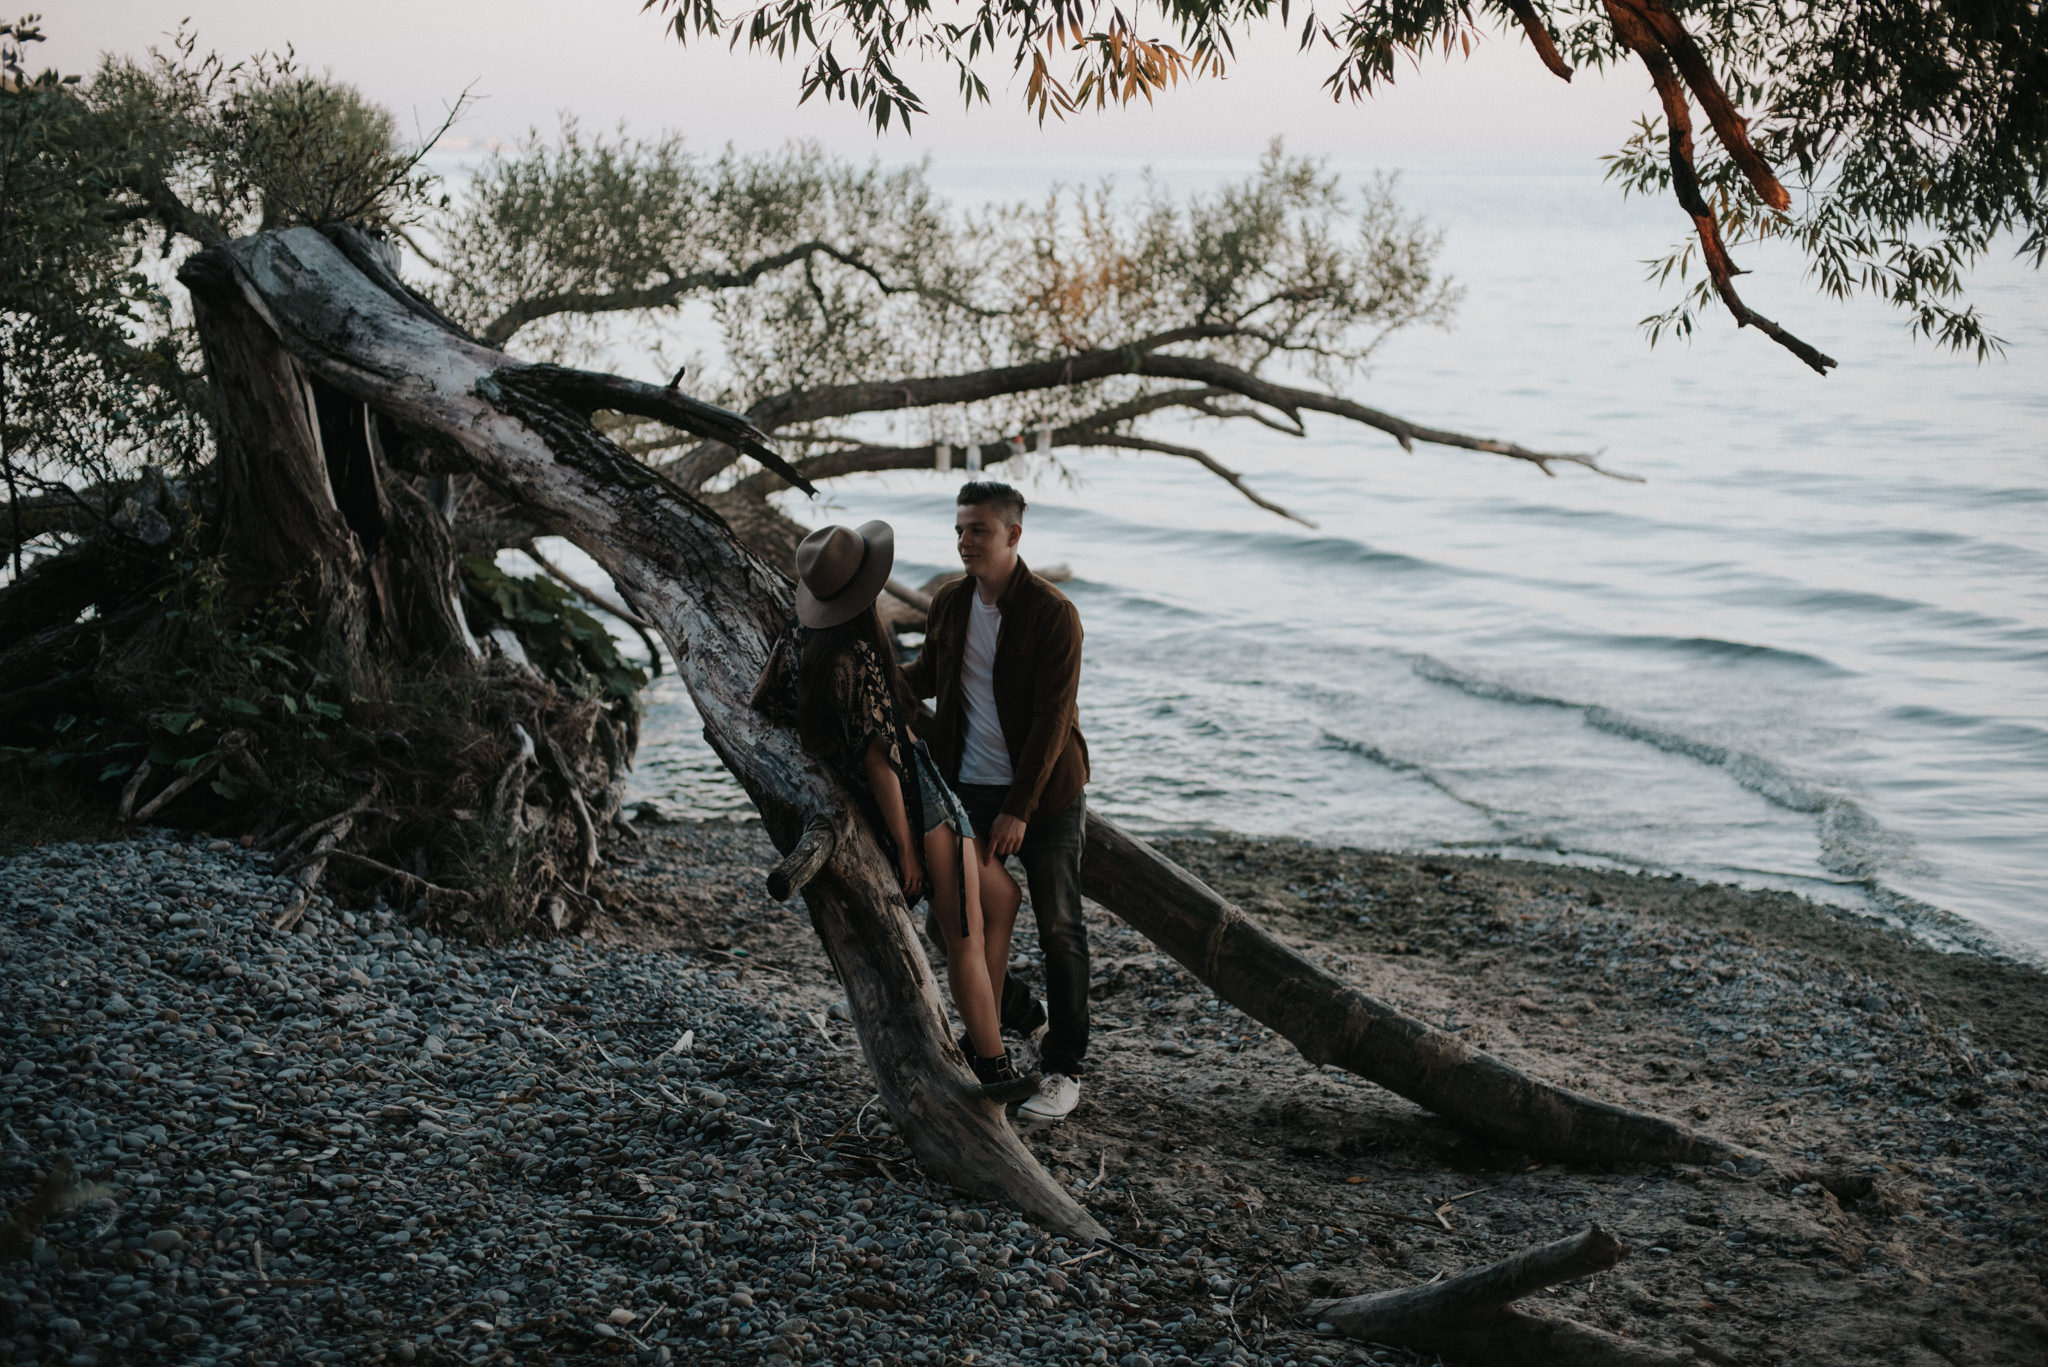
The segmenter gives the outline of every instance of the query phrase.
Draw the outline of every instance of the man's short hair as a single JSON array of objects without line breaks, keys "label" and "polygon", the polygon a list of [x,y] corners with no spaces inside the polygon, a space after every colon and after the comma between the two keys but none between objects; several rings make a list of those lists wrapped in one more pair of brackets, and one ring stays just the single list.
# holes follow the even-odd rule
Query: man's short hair
[{"label": "man's short hair", "polygon": [[963,484],[955,500],[958,506],[983,505],[992,506],[1007,525],[1021,525],[1027,508],[1027,501],[1020,491],[1004,482],[979,480]]}]

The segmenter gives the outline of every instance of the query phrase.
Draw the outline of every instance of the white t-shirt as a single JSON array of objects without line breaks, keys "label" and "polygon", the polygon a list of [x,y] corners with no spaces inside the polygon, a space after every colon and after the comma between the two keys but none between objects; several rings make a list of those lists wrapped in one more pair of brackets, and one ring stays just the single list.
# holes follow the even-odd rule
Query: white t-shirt
[{"label": "white t-shirt", "polygon": [[1001,625],[1001,610],[996,604],[985,603],[970,585],[970,609],[962,672],[965,723],[959,781],[965,784],[1007,786],[1012,782],[1013,771],[996,708],[993,690],[993,666]]}]

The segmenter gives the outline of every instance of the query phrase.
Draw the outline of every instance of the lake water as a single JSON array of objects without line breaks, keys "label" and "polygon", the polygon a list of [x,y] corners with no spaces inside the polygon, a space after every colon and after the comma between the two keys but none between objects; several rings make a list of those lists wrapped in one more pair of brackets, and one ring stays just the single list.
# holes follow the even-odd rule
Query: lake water
[{"label": "lake water", "polygon": [[[1442,264],[1467,290],[1452,330],[1396,336],[1351,395],[1415,420],[1559,450],[1597,451],[1641,486],[1563,468],[1556,479],[1498,457],[1397,445],[1327,418],[1303,442],[1252,427],[1167,430],[1243,470],[1259,491],[1315,521],[1312,531],[1264,513],[1194,466],[1165,457],[1074,456],[1074,482],[1038,479],[1022,551],[1034,565],[1067,564],[1087,635],[1081,712],[1096,764],[1090,802],[1141,830],[1229,829],[1378,848],[1480,852],[1626,866],[1798,892],[1911,922],[1932,938],[2048,956],[2048,356],[2048,280],[2003,260],[1980,272],[1975,295],[2011,348],[1984,366],[1912,341],[1883,306],[1817,299],[1789,262],[1749,252],[1748,300],[1842,361],[1825,380],[1714,312],[1694,342],[1649,348],[1635,323],[1661,303],[1638,266],[1686,228],[1669,203],[1621,203],[1592,167],[1467,167],[1405,174],[1402,198],[1445,230]],[[894,522],[906,580],[951,567],[950,498],[958,477],[933,473],[840,481],[800,519]],[[702,741],[688,700],[670,677],[653,690],[634,797],[701,814],[746,806]],[[962,202],[1034,193],[1061,169],[934,167],[934,180]],[[1169,183],[1203,187],[1246,167],[1167,166]]]}]

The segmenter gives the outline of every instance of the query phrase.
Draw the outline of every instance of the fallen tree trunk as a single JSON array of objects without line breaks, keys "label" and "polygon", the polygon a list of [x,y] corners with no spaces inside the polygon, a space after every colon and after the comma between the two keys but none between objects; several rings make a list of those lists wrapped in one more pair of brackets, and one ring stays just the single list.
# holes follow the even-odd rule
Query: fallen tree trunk
[{"label": "fallen tree trunk", "polygon": [[1667,1350],[1640,1344],[1578,1321],[1514,1309],[1509,1303],[1542,1289],[1604,1272],[1630,1255],[1630,1249],[1594,1224],[1583,1231],[1443,1281],[1338,1300],[1311,1302],[1307,1314],[1353,1338],[1485,1363],[1492,1367],[1675,1367],[1696,1361],[1693,1352]]},{"label": "fallen tree trunk", "polygon": [[1670,1120],[1597,1100],[1537,1079],[1359,990],[1308,960],[1186,871],[1106,818],[1090,813],[1082,871],[1084,892],[1137,929],[1228,1001],[1290,1040],[1311,1063],[1340,1066],[1487,1138],[1564,1161],[1624,1164],[1667,1162],[1711,1163],[1757,1155]]},{"label": "fallen tree trunk", "polygon": [[[888,863],[867,828],[850,817],[844,792],[788,731],[772,725],[749,705],[749,691],[790,608],[788,581],[747,551],[713,512],[599,434],[588,419],[610,392],[579,373],[522,365],[454,331],[415,297],[367,274],[350,259],[375,248],[355,230],[301,228],[236,240],[194,256],[180,276],[210,297],[212,318],[235,314],[240,337],[266,336],[318,378],[392,422],[432,438],[470,474],[591,554],[613,579],[631,610],[659,630],[705,722],[707,737],[755,802],[777,846],[788,851],[814,817],[833,820],[832,852],[804,889],[811,918],[845,985],[864,1051],[887,1108],[925,1169],[963,1189],[1004,1200],[1054,1231],[1095,1240],[1107,1232],[1037,1163],[993,1105],[980,1100],[949,1035],[934,982]],[[687,428],[696,415],[685,401],[670,399],[665,417]],[[731,436],[727,413],[707,423],[706,435]]]}]

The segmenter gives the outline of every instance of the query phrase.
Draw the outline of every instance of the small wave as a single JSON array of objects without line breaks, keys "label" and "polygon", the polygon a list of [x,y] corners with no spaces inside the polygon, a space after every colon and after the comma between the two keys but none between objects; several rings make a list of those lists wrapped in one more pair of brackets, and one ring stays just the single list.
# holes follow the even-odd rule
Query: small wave
[{"label": "small wave", "polygon": [[1272,559],[1324,567],[1370,567],[1375,569],[1465,577],[1471,573],[1449,564],[1396,552],[1380,550],[1359,541],[1341,537],[1296,535],[1280,532],[1186,531],[1173,527],[1165,530],[1176,542],[1191,535],[1198,542],[1209,542],[1236,555],[1248,552]]},{"label": "small wave", "polygon": [[1846,676],[1854,672],[1814,654],[1782,647],[1710,637],[1682,637],[1653,634],[1630,635],[1616,634],[1595,634],[1578,637],[1590,643],[1651,652],[1668,651],[1717,659],[1791,665],[1836,676]]},{"label": "small wave", "polygon": [[1896,901],[1898,895],[1879,887],[1880,872],[1911,868],[1912,844],[1904,835],[1886,829],[1851,797],[1831,787],[1802,777],[1761,755],[1626,714],[1602,705],[1565,699],[1521,689],[1459,669],[1428,656],[1420,656],[1413,667],[1418,675],[1483,699],[1577,711],[1593,729],[1690,759],[1722,772],[1742,788],[1783,809],[1815,818],[1820,862],[1829,871],[1863,885],[1874,894]]},{"label": "small wave", "polygon": [[1144,622],[1148,629],[1166,630],[1175,627],[1213,626],[1216,620],[1213,613],[1175,603],[1146,592],[1091,580],[1078,576],[1061,586],[1065,593],[1076,600],[1090,617],[1099,612],[1128,613]]},{"label": "small wave", "polygon": [[1352,566],[1472,578],[1475,573],[1456,566],[1403,553],[1381,550],[1351,538],[1277,531],[1242,531],[1139,521],[1092,509],[1061,507],[1041,515],[1070,531],[1127,544],[1168,545],[1181,555],[1211,554],[1221,563],[1251,557],[1324,567]]},{"label": "small wave", "polygon": [[2027,753],[2032,763],[2048,762],[2048,728],[2004,718],[1987,717],[1919,704],[1906,704],[1887,709],[1886,718],[1948,731],[1971,733],[1976,740],[2014,760]]},{"label": "small wave", "polygon": [[1498,701],[1527,705],[1579,710],[1584,704],[1530,691],[1459,669],[1429,655],[1419,655],[1414,658],[1413,669],[1417,675],[1430,681],[1444,684],[1483,700]]},{"label": "small wave", "polygon": [[1821,614],[1840,612],[1859,612],[1889,615],[1921,611],[1931,606],[1920,601],[1860,590],[1818,588],[1802,591],[1772,590],[1768,599],[1783,603],[1787,606]]},{"label": "small wave", "polygon": [[1508,813],[1460,793],[1438,774],[1423,764],[1394,756],[1371,744],[1322,730],[1318,747],[1350,754],[1388,771],[1415,778],[1433,788],[1452,800],[1479,813],[1503,830],[1511,830],[1511,825],[1505,818]]},{"label": "small wave", "polygon": [[[1770,582],[1725,590],[1709,595],[1715,601],[1735,606],[1764,608],[1776,612],[1790,612],[1816,618],[1861,616],[1891,618],[1911,615],[1918,618],[1924,630],[1954,633],[1975,632],[2005,638],[2023,638],[2034,630],[2029,623],[2012,617],[1943,606],[1937,603],[1862,590],[1816,587]],[[1938,650],[1953,648],[1945,643]]]}]

